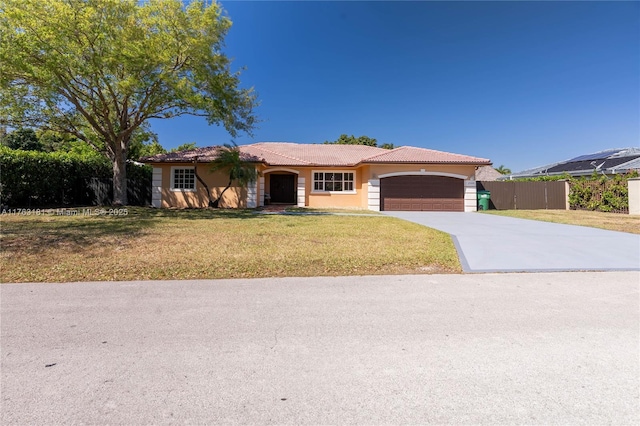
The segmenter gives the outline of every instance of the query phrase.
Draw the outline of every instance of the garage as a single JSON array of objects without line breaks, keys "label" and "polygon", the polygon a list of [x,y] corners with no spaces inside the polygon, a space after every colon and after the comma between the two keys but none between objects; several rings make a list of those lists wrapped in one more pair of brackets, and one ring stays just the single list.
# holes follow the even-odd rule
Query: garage
[{"label": "garage", "polygon": [[457,178],[442,176],[409,175],[405,176],[394,176],[380,179],[380,208],[384,211],[447,211],[464,212],[464,181]]}]

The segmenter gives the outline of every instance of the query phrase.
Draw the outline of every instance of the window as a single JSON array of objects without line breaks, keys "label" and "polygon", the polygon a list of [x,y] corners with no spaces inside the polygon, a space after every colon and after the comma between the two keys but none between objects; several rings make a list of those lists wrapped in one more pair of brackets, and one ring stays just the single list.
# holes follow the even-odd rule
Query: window
[{"label": "window", "polygon": [[172,180],[171,189],[179,191],[195,191],[195,170],[192,168],[172,168]]},{"label": "window", "polygon": [[313,191],[318,192],[354,192],[354,172],[313,172]]}]

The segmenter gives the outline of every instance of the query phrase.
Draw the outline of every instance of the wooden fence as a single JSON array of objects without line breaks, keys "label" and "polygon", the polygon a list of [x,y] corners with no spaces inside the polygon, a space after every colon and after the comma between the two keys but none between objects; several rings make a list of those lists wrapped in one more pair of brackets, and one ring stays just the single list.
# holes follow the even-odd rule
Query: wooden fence
[{"label": "wooden fence", "polygon": [[564,181],[547,181],[543,182],[529,181],[476,181],[477,190],[486,190],[490,191],[490,209],[505,210],[559,209],[564,210],[568,209],[568,199],[567,186]]},{"label": "wooden fence", "polygon": [[[90,193],[89,205],[110,205],[113,201],[113,178],[92,178],[86,183]],[[151,179],[139,178],[137,179],[127,179],[127,191],[128,205],[135,206],[147,206],[151,205]]]}]

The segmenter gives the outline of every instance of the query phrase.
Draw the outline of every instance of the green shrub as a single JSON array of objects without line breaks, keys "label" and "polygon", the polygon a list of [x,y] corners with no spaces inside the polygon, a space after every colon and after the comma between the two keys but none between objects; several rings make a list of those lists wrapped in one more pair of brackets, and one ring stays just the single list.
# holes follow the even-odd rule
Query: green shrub
[{"label": "green shrub", "polygon": [[512,180],[514,181],[532,181],[537,182],[566,180],[570,180],[573,178],[567,173],[563,173],[562,175],[542,176],[526,178],[516,178]]},{"label": "green shrub", "polygon": [[[0,202],[11,207],[43,207],[102,204],[106,200],[97,198],[95,187],[92,183],[98,181],[111,185],[112,167],[109,161],[96,153],[84,154],[57,152],[52,153],[16,150],[0,146]],[[128,180],[131,186],[151,187],[151,168],[147,166],[137,166],[133,164],[127,164]],[[148,204],[144,199],[138,204]]]},{"label": "green shrub", "polygon": [[569,179],[570,187],[569,201],[571,209],[582,209],[607,212],[623,212],[628,210],[629,201],[628,198],[628,179],[638,177],[637,171],[623,175],[616,175],[612,177],[603,176],[594,174],[590,177],[573,178]]}]

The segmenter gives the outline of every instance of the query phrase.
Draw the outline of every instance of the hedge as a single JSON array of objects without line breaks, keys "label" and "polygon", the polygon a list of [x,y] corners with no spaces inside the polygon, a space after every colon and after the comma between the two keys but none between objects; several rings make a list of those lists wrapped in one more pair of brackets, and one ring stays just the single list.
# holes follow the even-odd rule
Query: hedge
[{"label": "hedge", "polygon": [[[108,160],[96,154],[90,156],[73,153],[57,152],[52,153],[16,150],[0,146],[0,203],[11,208],[20,207],[49,207],[95,205],[102,205],[111,203],[112,173],[112,166]],[[129,192],[133,199],[129,200],[130,204],[146,205],[150,204],[151,168],[128,163],[127,167]]]},{"label": "hedge", "polygon": [[590,179],[585,177],[579,178],[574,178],[570,180],[570,188],[569,201],[571,209],[578,210],[592,210],[606,212],[619,212],[624,213],[628,212],[629,207],[628,190],[628,179],[639,176],[637,172],[632,172],[624,175],[616,175],[612,177],[592,175]]}]

